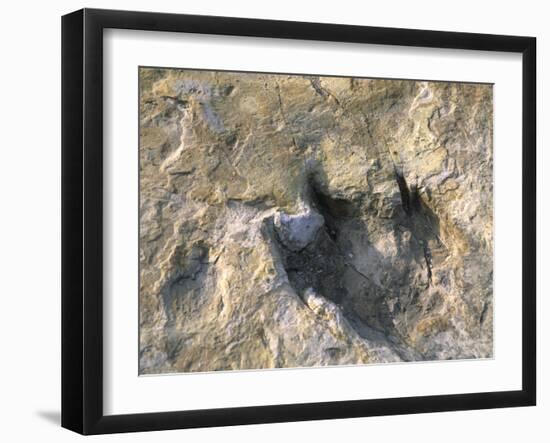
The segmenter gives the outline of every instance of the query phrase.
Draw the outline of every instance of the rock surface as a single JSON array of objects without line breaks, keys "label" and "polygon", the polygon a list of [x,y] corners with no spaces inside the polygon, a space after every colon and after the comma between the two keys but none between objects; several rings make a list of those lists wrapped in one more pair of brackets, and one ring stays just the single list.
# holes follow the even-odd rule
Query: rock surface
[{"label": "rock surface", "polygon": [[425,360],[492,358],[493,342],[492,243],[493,219],[492,89],[490,85],[140,68],[140,374],[315,366]]}]

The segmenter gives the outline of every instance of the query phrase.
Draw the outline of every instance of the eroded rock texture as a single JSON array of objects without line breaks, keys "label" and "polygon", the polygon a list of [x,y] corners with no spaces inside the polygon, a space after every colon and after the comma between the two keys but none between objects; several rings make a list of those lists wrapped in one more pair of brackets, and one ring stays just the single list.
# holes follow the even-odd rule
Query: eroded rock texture
[{"label": "eroded rock texture", "polygon": [[492,89],[490,85],[256,74],[141,68],[140,81],[140,372],[144,374],[175,372],[228,370],[492,357],[493,320],[492,273]]}]

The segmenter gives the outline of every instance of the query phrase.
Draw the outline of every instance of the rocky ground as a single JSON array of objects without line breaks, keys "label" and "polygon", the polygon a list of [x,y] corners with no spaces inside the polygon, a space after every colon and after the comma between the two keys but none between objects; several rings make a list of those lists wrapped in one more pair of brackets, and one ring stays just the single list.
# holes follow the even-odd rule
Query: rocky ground
[{"label": "rocky ground", "polygon": [[140,68],[140,370],[141,374],[376,363],[402,361],[484,358],[492,356],[493,328],[492,257],[492,165],[492,85],[218,72]]}]

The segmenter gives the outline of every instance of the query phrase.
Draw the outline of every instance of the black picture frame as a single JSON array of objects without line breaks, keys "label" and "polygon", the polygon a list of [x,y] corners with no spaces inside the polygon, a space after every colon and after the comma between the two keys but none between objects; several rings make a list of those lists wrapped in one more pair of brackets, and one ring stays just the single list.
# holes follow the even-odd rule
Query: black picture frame
[{"label": "black picture frame", "polygon": [[[95,434],[294,421],[525,406],[536,405],[536,38],[525,37],[431,31],[220,17],[83,9],[64,16],[62,20],[62,426],[82,434]],[[291,39],[507,52],[522,54],[523,77],[522,82],[522,197],[522,390],[316,403],[119,415],[103,415],[103,304],[102,293],[103,275],[103,147],[103,30],[108,28]]]}]

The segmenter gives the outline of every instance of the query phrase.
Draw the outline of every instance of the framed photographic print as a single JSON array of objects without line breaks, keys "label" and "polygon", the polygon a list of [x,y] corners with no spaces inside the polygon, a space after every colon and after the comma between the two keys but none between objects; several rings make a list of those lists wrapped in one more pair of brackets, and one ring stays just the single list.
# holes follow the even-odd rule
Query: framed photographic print
[{"label": "framed photographic print", "polygon": [[84,434],[92,434],[535,405],[536,398],[536,229],[535,78],[536,42],[534,38],[250,19],[83,9],[62,19],[62,271],[62,426]]}]

